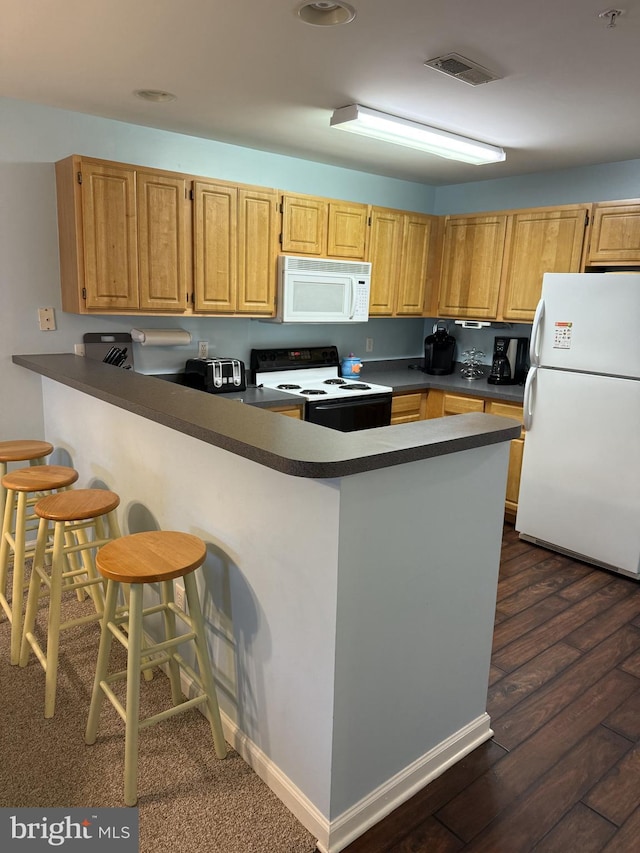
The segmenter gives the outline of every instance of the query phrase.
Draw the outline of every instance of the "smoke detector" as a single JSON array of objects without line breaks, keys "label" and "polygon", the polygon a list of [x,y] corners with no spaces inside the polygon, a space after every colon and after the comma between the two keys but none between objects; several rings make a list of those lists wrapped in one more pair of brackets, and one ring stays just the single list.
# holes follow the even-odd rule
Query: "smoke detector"
[{"label": "smoke detector", "polygon": [[498,75],[493,74],[492,72],[456,53],[452,53],[423,62],[424,65],[473,86],[501,79]]}]

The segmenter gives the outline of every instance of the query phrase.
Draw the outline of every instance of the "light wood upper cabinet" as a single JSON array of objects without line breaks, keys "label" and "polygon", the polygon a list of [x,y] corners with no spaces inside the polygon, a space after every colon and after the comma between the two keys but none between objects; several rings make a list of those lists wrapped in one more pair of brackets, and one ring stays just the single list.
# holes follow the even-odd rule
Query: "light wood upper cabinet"
[{"label": "light wood upper cabinet", "polygon": [[275,311],[275,291],[277,272],[278,239],[280,224],[278,192],[274,190],[247,187],[238,189],[238,227],[237,231],[238,271],[237,309],[238,313],[273,315]]},{"label": "light wood upper cabinet", "polygon": [[372,265],[369,315],[374,316],[393,316],[402,248],[402,238],[403,220],[401,211],[373,207],[371,215],[371,229],[368,259]]},{"label": "light wood upper cabinet", "polygon": [[188,243],[186,195],[186,182],[184,178],[159,175],[152,172],[138,172],[136,176],[137,211],[138,218],[139,306],[141,310],[184,312],[187,306],[187,297],[189,282],[190,247]]},{"label": "light wood upper cabinet", "polygon": [[442,272],[438,316],[496,320],[498,313],[498,303],[508,216],[501,214],[478,216],[447,216],[445,221],[442,260]]},{"label": "light wood upper cabinet", "polygon": [[477,319],[531,322],[540,296],[543,276],[547,272],[578,272],[581,268],[584,237],[590,205],[566,206],[501,212],[483,215],[447,216],[445,222],[439,309],[439,316]]},{"label": "light wood upper cabinet", "polygon": [[640,198],[614,202],[594,203],[587,262],[591,265],[623,265],[640,263]]},{"label": "light wood upper cabinet", "polygon": [[281,251],[286,254],[301,255],[310,255],[358,260],[364,260],[366,251],[369,209],[367,205],[296,194],[287,193],[282,196],[282,220]]},{"label": "light wood upper cabinet", "polygon": [[161,172],[149,172],[120,164],[74,157],[56,163],[56,175],[62,295],[62,310],[78,313],[97,312],[111,313],[160,312],[182,313],[186,309],[188,286],[188,267],[186,185],[184,178]]},{"label": "light wood upper cabinet", "polygon": [[237,282],[236,232],[237,224],[237,189],[230,185],[195,181],[193,188],[194,214],[194,311],[217,313],[231,313],[235,310]]},{"label": "light wood upper cabinet", "polygon": [[429,267],[436,254],[437,217],[384,208],[373,207],[371,211],[371,231],[369,242],[368,259],[372,265],[370,316],[424,316],[427,291],[430,283]]},{"label": "light wood upper cabinet", "polygon": [[403,217],[403,227],[400,274],[395,303],[395,315],[400,316],[423,316],[428,274],[428,267],[430,255],[431,240],[434,218],[418,214],[406,213]]},{"label": "light wood upper cabinet", "polygon": [[589,209],[588,204],[553,209],[525,211],[511,215],[506,241],[502,288],[502,305],[499,314],[504,320],[520,322],[532,322],[540,295],[543,277],[546,272],[580,272],[581,266],[582,250]]},{"label": "light wood upper cabinet", "polygon": [[194,311],[216,314],[256,314],[273,315],[275,308],[275,292],[278,222],[278,194],[274,191],[195,180],[193,189],[194,205]]},{"label": "light wood upper cabinet", "polygon": [[338,202],[330,201],[328,207],[328,221],[327,254],[333,257],[364,260],[366,252],[366,240],[368,228],[368,206],[363,204],[350,204],[346,202]]},{"label": "light wood upper cabinet", "polygon": [[292,254],[301,254],[322,255],[327,245],[328,210],[328,202],[324,199],[292,194],[287,194],[282,196],[282,235],[281,246],[283,253]]}]

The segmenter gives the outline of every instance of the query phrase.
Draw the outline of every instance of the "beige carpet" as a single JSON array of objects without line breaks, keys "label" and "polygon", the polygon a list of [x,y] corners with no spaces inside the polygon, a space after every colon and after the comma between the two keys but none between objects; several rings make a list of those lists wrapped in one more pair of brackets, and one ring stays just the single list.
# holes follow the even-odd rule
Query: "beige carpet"
[{"label": "beige carpet", "polygon": [[[0,807],[43,807],[122,806],[123,784],[124,724],[108,701],[104,701],[97,742],[92,747],[83,743],[99,634],[98,625],[72,628],[62,634],[55,718],[44,720],[44,672],[32,653],[27,668],[12,667],[9,662],[9,626],[3,612],[0,627]],[[138,785],[141,853],[310,853],[315,850],[315,840],[233,750],[223,762],[215,757],[208,724],[199,711],[192,710],[143,731],[140,737]],[[143,682],[143,715],[151,714],[171,705],[168,679],[156,668],[152,682]],[[64,613],[82,613],[88,607],[71,596]],[[114,641],[112,661],[118,656],[117,669],[125,667],[124,650]]]}]

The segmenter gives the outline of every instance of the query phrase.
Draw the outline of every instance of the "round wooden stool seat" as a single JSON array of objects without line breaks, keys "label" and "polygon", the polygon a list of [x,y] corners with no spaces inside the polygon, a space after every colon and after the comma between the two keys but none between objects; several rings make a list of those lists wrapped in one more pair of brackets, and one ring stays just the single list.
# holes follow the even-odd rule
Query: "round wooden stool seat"
[{"label": "round wooden stool seat", "polygon": [[78,489],[54,494],[41,498],[35,506],[35,512],[38,517],[54,521],[74,521],[94,518],[115,510],[119,506],[120,500],[118,495],[111,491],[99,489]]},{"label": "round wooden stool seat", "polygon": [[44,465],[25,468],[21,468],[6,474],[2,477],[2,484],[4,488],[18,492],[34,492],[45,491],[67,487],[77,481],[79,475],[75,469],[65,466]]},{"label": "round wooden stool seat", "polygon": [[190,534],[172,531],[150,531],[125,536],[101,548],[96,559],[96,566],[103,577],[122,583],[133,584],[152,583],[171,580],[186,575],[202,565],[206,557],[206,545],[201,539]]},{"label": "round wooden stool seat", "polygon": [[47,456],[53,452],[53,445],[48,442],[36,440],[11,440],[0,442],[0,463],[27,461]]}]

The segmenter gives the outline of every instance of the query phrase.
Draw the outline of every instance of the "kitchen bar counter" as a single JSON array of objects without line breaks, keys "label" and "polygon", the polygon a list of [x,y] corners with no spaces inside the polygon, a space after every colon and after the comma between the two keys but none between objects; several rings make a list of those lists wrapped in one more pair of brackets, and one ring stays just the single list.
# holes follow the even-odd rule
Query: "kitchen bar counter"
[{"label": "kitchen bar counter", "polygon": [[[463,450],[507,441],[520,435],[520,425],[509,419],[483,414],[462,415],[454,419],[436,419],[351,433],[341,433],[315,425],[286,418],[274,418],[271,413],[259,410],[261,405],[291,404],[296,397],[262,389],[249,389],[245,395],[212,395],[89,359],[69,354],[13,355],[14,363],[75,389],[183,433],[289,475],[314,478],[338,477],[458,452]],[[407,369],[399,374],[409,382],[402,390],[436,386],[423,383],[428,375]],[[254,406],[238,406],[238,398],[250,403],[249,396]],[[371,371],[362,377],[374,378]]]},{"label": "kitchen bar counter", "polygon": [[[70,354],[13,356],[14,363],[41,376],[45,435],[55,448],[53,460],[78,470],[78,486],[108,488],[120,495],[121,529],[129,534],[151,529],[184,530],[207,542],[207,559],[197,573],[226,739],[313,834],[320,853],[338,853],[356,837],[493,735],[486,707],[510,440],[521,433],[517,421],[484,414],[460,415],[345,434],[263,410],[260,401],[275,405],[297,399],[254,388],[239,396],[253,406]],[[406,370],[408,381],[425,382],[426,375]],[[157,592],[149,585],[146,604],[157,604]]]}]

